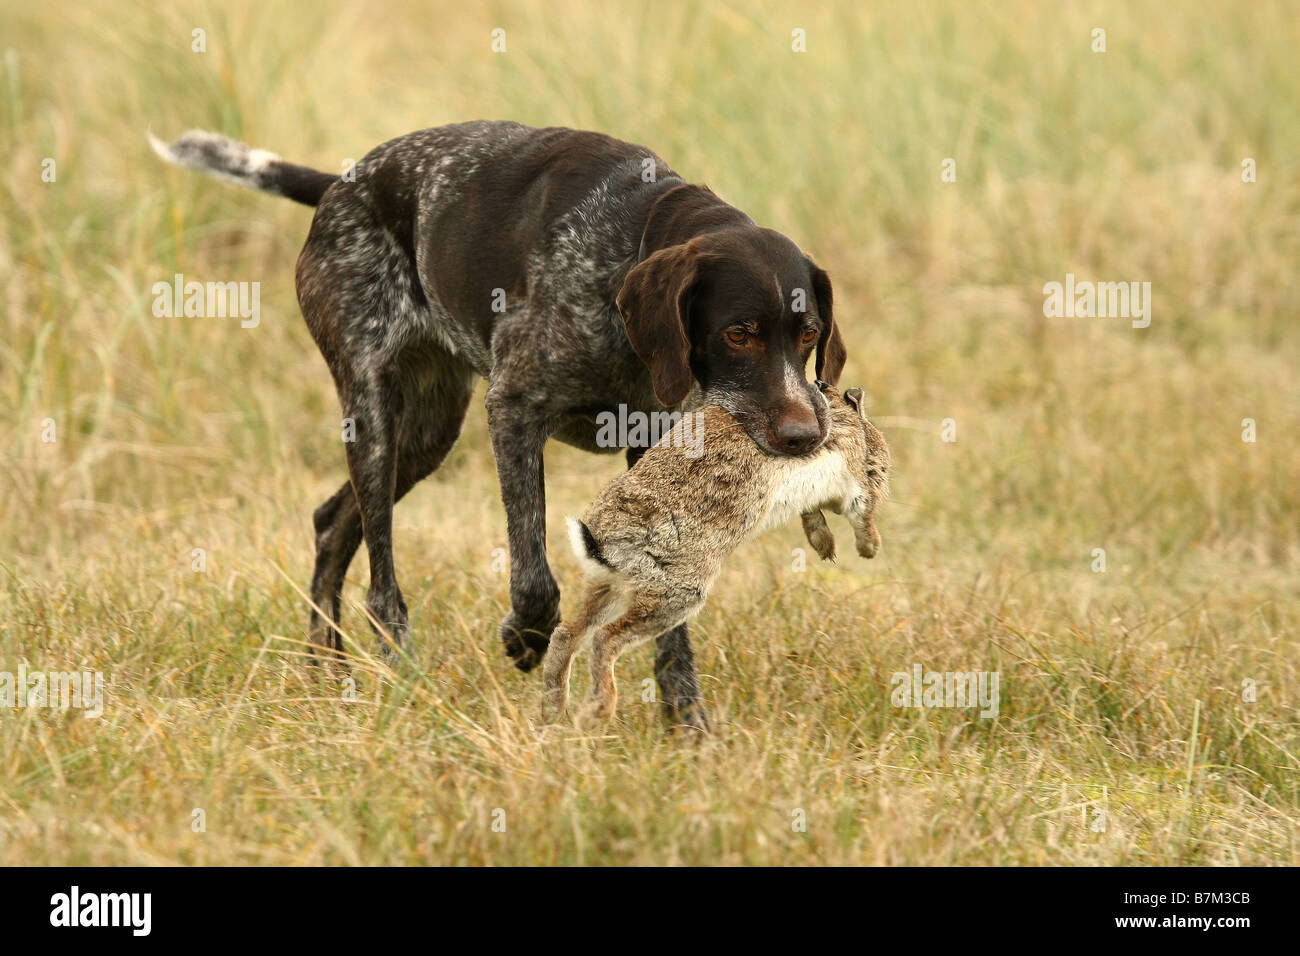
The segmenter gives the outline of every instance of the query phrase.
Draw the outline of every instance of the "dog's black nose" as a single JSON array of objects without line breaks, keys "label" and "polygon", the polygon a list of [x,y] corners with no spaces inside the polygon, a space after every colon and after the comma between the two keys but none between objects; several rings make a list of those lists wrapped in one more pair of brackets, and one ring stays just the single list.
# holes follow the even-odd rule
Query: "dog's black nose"
[{"label": "dog's black nose", "polygon": [[783,421],[776,430],[774,446],[776,450],[788,455],[802,455],[814,449],[823,438],[818,424],[815,418],[810,421]]}]

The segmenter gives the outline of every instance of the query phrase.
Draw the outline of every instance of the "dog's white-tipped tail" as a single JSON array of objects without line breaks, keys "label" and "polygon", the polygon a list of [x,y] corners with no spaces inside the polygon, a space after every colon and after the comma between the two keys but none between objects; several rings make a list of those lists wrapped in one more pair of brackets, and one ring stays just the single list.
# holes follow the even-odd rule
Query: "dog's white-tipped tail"
[{"label": "dog's white-tipped tail", "polygon": [[233,183],[256,189],[265,189],[271,186],[270,178],[275,164],[280,160],[280,156],[265,150],[255,149],[223,135],[203,130],[194,129],[185,133],[169,145],[155,137],[150,130],[147,135],[154,151],[167,162],[186,168],[193,169]]},{"label": "dog's white-tipped tail", "polygon": [[317,205],[324,193],[338,178],[325,173],[285,162],[276,154],[266,150],[257,149],[217,133],[196,129],[186,132],[170,145],[159,139],[149,130],[146,134],[152,149],[165,161],[178,166],[199,171],[218,179],[246,187],[276,194],[310,206]]},{"label": "dog's white-tipped tail", "polygon": [[174,163],[177,162],[168,144],[157,138],[152,132],[151,126],[146,132],[146,135],[151,147],[157,155],[165,161]]}]

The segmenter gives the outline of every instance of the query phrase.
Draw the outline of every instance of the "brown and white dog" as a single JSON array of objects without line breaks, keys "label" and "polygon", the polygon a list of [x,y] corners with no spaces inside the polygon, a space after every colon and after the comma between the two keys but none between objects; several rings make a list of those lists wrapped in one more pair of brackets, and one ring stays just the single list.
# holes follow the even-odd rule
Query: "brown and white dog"
[{"label": "brown and white dog", "polygon": [[[341,651],[337,626],[345,571],[364,538],[372,571],[367,607],[399,646],[407,642],[407,608],[397,583],[390,544],[394,503],[441,464],[460,432],[477,375],[486,379],[488,421],[507,519],[511,561],[511,609],[499,631],[509,654],[523,671],[539,663],[559,618],[559,592],[546,558],[543,448],[549,437],[598,452],[597,415],[617,410],[653,413],[712,404],[727,410],[762,450],[796,457],[814,452],[828,436],[828,406],[804,370],[814,351],[816,378],[837,383],[846,353],[833,317],[831,282],[789,238],[756,224],[706,187],[687,184],[652,151],[598,133],[498,122],[471,122],[413,132],[374,148],[345,178],[311,170],[215,134],[192,130],[170,145],[152,141],[165,160],[318,208],[295,272],[300,307],[335,381],[344,416],[355,422],[356,440],[345,445],[350,480],[315,511],[316,559],[312,588],[311,642]],[[655,665],[663,701],[675,717],[700,726],[705,720],[685,625],[659,637]],[[628,447],[629,464],[646,451]]]}]

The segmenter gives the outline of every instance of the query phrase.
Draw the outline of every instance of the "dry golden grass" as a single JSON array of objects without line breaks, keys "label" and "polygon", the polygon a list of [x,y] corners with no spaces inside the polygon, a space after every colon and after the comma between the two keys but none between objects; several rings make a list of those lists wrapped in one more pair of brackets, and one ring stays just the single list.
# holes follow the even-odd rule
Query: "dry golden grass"
[{"label": "dry golden grass", "polygon": [[[11,4],[5,15],[3,300],[0,415],[0,669],[101,670],[110,679],[103,717],[37,710],[0,711],[0,863],[632,863],[1219,864],[1300,862],[1297,710],[1300,534],[1297,469],[1300,219],[1297,12],[1285,3],[800,5],[567,3],[321,5],[161,3],[154,12],[94,2],[74,19],[49,6]],[[419,667],[402,676],[362,659],[355,702],[301,658],[313,510],[343,479],[337,406],[327,374],[296,311],[291,270],[310,212],[158,165],[142,135],[207,126],[326,169],[408,129],[482,116],[597,128],[653,147],[682,171],[798,241],[831,270],[851,356],[844,383],[863,385],[895,452],[894,499],[880,512],[881,558],[792,571],[793,526],[738,552],[693,633],[718,733],[697,747],[669,737],[641,690],[650,651],[624,659],[621,716],[605,737],[540,726],[540,680],[516,673],[495,643],[509,588],[491,562],[505,532],[480,401],[450,462],[397,509],[397,565],[411,611]],[[920,662],[928,669],[1000,671],[1001,716],[892,708],[889,676]],[[262,325],[247,331],[230,319],[154,319],[150,286],[173,275],[262,283]],[[1116,319],[1044,319],[1041,287],[1065,277],[1153,282],[1151,328]],[[548,451],[550,527],[583,505],[620,465],[557,446]],[[557,533],[552,558],[569,606],[577,570]],[[344,616],[363,659],[374,645],[355,605]],[[359,603],[369,576],[359,556],[345,596]],[[489,53],[494,26],[507,28],[508,53]],[[808,54],[790,52],[792,28],[808,30]],[[1242,158],[1258,160],[1258,183],[1241,182]],[[1092,28],[1107,29],[1108,52],[1090,52]],[[958,182],[940,182],[940,162],[957,158]],[[207,53],[189,51],[193,28],[207,29]],[[206,549],[208,572],[191,573],[191,549]],[[56,158],[57,182],[41,183],[43,158]],[[1106,549],[1107,573],[1091,572],[1092,549]],[[942,419],[955,419],[958,442],[940,441]],[[1241,441],[1242,419],[1257,421],[1258,442]]]}]

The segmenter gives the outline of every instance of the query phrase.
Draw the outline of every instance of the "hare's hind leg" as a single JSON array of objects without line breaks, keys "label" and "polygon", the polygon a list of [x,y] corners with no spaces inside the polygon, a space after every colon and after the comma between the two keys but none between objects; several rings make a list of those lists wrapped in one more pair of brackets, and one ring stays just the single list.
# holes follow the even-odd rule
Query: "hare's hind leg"
[{"label": "hare's hind leg", "polygon": [[553,632],[543,668],[545,701],[545,718],[548,723],[554,723],[566,716],[572,658],[590,636],[592,629],[608,611],[613,598],[611,583],[607,582],[593,582],[588,587],[582,608],[577,618],[570,622],[562,622]]},{"label": "hare's hind leg", "polygon": [[618,619],[594,630],[591,654],[592,688],[592,703],[586,716],[602,721],[610,718],[614,713],[617,697],[614,675],[614,664],[619,655],[632,646],[654,638],[687,621],[698,609],[701,603],[696,592],[690,592],[690,597],[676,598],[661,590],[643,588],[630,596],[628,608]]}]

